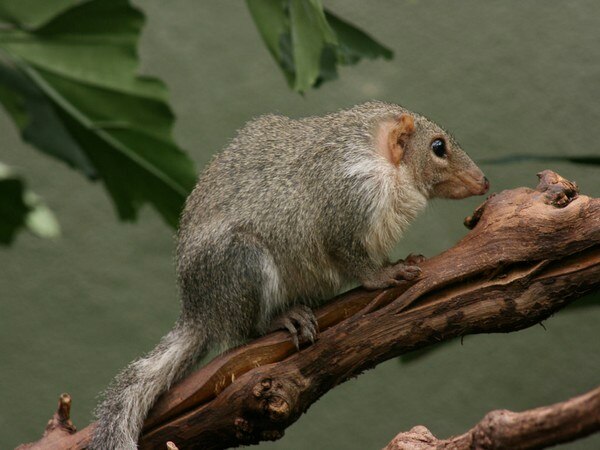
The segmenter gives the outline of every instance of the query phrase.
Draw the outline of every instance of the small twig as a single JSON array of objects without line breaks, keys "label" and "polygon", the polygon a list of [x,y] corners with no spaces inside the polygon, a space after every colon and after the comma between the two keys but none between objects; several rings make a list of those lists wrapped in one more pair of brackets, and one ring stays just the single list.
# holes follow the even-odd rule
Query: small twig
[{"label": "small twig", "polygon": [[63,392],[59,398],[57,410],[47,424],[41,440],[35,443],[21,445],[14,450],[25,450],[34,448],[38,448],[40,441],[44,445],[51,442],[60,442],[63,437],[73,435],[77,430],[70,418],[71,398],[69,394]]}]

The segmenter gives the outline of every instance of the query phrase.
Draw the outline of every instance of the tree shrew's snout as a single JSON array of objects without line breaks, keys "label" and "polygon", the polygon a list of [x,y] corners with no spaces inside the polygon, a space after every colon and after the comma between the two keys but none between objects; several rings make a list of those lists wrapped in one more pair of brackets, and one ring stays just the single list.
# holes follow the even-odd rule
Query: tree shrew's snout
[{"label": "tree shrew's snout", "polygon": [[471,195],[482,195],[488,192],[490,184],[487,178],[480,169],[477,168],[472,170],[457,173],[457,176],[464,186],[467,188]]},{"label": "tree shrew's snout", "polygon": [[482,195],[488,192],[490,184],[487,178],[477,166],[470,169],[454,172],[451,176],[434,187],[434,196],[442,198],[460,199],[475,195]]}]

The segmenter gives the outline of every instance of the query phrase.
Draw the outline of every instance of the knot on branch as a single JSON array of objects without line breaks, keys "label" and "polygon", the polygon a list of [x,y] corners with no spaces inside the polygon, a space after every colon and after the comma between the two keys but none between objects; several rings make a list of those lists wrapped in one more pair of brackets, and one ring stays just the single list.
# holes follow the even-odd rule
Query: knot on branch
[{"label": "knot on branch", "polygon": [[384,450],[430,450],[435,449],[439,441],[426,427],[420,425],[414,427],[407,432],[401,433],[396,436],[385,448]]},{"label": "knot on branch", "polygon": [[537,187],[538,192],[545,193],[545,203],[550,204],[556,207],[561,208],[566,206],[579,195],[579,189],[576,183],[567,180],[551,170],[545,170],[537,174],[540,181]]},{"label": "knot on branch", "polygon": [[275,378],[266,377],[255,383],[251,390],[252,396],[247,399],[244,417],[237,417],[234,422],[237,437],[240,441],[248,443],[255,443],[261,440],[278,440],[284,435],[284,429],[291,420],[292,403],[290,399],[296,391],[294,387]]},{"label": "knot on branch", "polygon": [[234,421],[235,432],[236,438],[242,443],[251,444],[255,444],[263,440],[268,440],[272,441],[277,440],[283,437],[284,431],[279,429],[257,430],[251,422],[241,417],[237,417]]},{"label": "knot on branch", "polygon": [[472,215],[465,218],[463,223],[466,228],[472,229],[476,226],[484,212],[487,202],[497,194],[492,194],[488,196],[484,202],[476,208]]},{"label": "knot on branch", "polygon": [[487,413],[481,421],[472,429],[471,433],[472,439],[471,443],[472,447],[484,450],[487,449],[493,449],[498,447],[498,443],[503,436],[495,436],[499,433],[514,425],[512,419],[515,413],[508,410],[495,410]]},{"label": "knot on branch", "polygon": [[274,381],[270,378],[265,378],[255,385],[251,391],[256,399],[255,410],[265,416],[271,421],[276,422],[285,422],[289,417],[291,408],[289,402],[286,398],[286,390],[282,382]]}]

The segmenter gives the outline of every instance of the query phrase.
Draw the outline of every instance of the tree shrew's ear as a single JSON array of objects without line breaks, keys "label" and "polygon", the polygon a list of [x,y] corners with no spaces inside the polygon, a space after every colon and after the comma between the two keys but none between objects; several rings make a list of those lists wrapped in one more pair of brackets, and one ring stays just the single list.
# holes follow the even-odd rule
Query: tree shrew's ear
[{"label": "tree shrew's ear", "polygon": [[408,114],[401,114],[391,126],[389,129],[387,141],[387,155],[391,163],[397,166],[403,158],[405,150],[406,144],[411,134],[415,131],[414,118]]}]

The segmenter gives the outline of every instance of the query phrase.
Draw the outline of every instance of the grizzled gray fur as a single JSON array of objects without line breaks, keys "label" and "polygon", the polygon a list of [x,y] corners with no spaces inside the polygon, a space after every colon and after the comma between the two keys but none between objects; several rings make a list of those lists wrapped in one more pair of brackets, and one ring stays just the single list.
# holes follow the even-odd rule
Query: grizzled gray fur
[{"label": "grizzled gray fur", "polygon": [[337,292],[345,282],[358,281],[369,289],[382,288],[418,276],[419,268],[403,262],[390,264],[387,253],[431,197],[461,198],[486,192],[488,184],[482,173],[446,132],[425,118],[395,105],[371,102],[321,117],[296,120],[271,114],[249,122],[205,170],[186,203],[181,220],[177,253],[177,269],[183,308],[175,326],[148,355],[133,362],[115,379],[97,410],[98,421],[91,449],[134,449],[145,417],[157,397],[185,374],[212,346],[228,347],[275,327],[287,327],[296,345],[316,339],[316,323],[310,309]]}]

